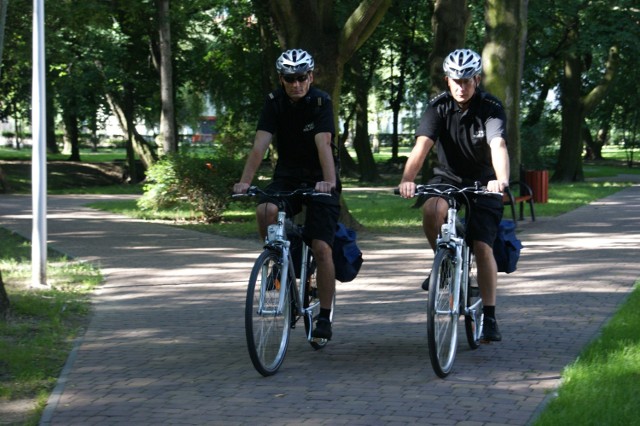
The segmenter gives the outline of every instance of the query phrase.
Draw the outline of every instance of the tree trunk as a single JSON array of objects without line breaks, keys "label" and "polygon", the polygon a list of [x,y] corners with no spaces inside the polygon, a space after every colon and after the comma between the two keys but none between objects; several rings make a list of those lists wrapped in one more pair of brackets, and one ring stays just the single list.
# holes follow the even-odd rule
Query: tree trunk
[{"label": "tree trunk", "polygon": [[446,90],[447,89],[443,76],[443,71],[442,66],[445,56],[457,48],[461,48],[465,45],[467,28],[469,24],[470,16],[466,0],[436,0],[432,20],[432,26],[434,37],[433,49],[429,58],[432,87],[430,96],[433,96]]},{"label": "tree trunk", "polygon": [[53,79],[51,76],[52,72],[47,72],[46,87],[46,104],[47,102],[46,111],[46,140],[47,152],[53,154],[61,153],[57,143],[55,131],[56,128],[55,123],[56,116],[55,97],[55,91],[52,83]]},{"label": "tree trunk", "polygon": [[[357,77],[355,80],[354,92],[355,102],[355,127],[354,148],[357,154],[360,177],[360,181],[371,182],[378,181],[380,178],[371,148],[368,127],[368,98],[371,87],[375,60],[371,58],[367,61],[363,61],[360,55],[355,55],[352,61],[352,68]],[[368,62],[368,73],[365,69],[365,64],[362,62]],[[373,57],[377,56],[375,50],[372,54]]]},{"label": "tree trunk", "polygon": [[393,128],[392,133],[392,154],[391,161],[396,162],[398,158],[399,148],[399,117],[404,101],[405,96],[406,78],[409,56],[409,51],[413,48],[414,44],[416,28],[416,21],[417,13],[413,13],[412,8],[408,8],[409,15],[406,19],[410,26],[407,30],[406,36],[402,38],[400,52],[398,57],[397,66],[399,73],[397,79],[392,78],[392,84],[390,105],[392,110],[392,124]]},{"label": "tree trunk", "polygon": [[338,137],[338,147],[342,148],[339,149],[340,173],[341,177],[349,176],[350,177],[358,177],[358,166],[355,161],[350,155],[346,148],[346,142],[349,138],[350,124],[355,114],[355,108],[353,111],[348,114],[343,123],[343,132]]},{"label": "tree trunk", "polygon": [[540,92],[534,103],[528,108],[528,112],[523,120],[522,125],[523,128],[528,128],[534,126],[540,122],[544,109],[549,90],[557,84],[557,76],[559,72],[559,61],[554,60],[546,69],[544,74],[540,80],[539,90]]},{"label": "tree trunk", "polygon": [[11,190],[11,188],[4,172],[2,168],[0,166],[0,193],[9,193]]},{"label": "tree trunk", "polygon": [[0,0],[0,78],[1,76],[4,41],[5,28],[8,0]]},{"label": "tree trunk", "polygon": [[71,154],[67,161],[81,161],[79,147],[79,138],[78,119],[75,106],[71,106],[63,111],[63,119],[65,130],[65,134],[64,138],[65,144],[65,153]]},{"label": "tree trunk", "polygon": [[[557,182],[569,182],[584,181],[584,176],[582,166],[582,134],[581,127],[584,119],[604,98],[610,86],[616,71],[618,62],[618,48],[614,46],[610,48],[605,70],[602,81],[585,96],[581,96],[583,63],[582,59],[571,49],[566,53],[564,73],[561,82],[562,130],[561,135],[561,145],[557,164],[551,180]],[[569,34],[570,45],[576,45],[578,39],[577,30],[572,29]]]},{"label": "tree trunk", "polygon": [[[584,158],[586,160],[603,160],[602,149],[608,140],[610,127],[607,121],[605,121],[600,129],[596,133],[595,139],[592,135],[586,120],[583,120],[582,129],[583,127],[583,139],[586,151]],[[609,114],[609,119],[611,118]]]},{"label": "tree trunk", "polygon": [[159,23],[159,49],[160,63],[159,67],[160,75],[161,108],[160,125],[160,133],[161,145],[163,146],[164,154],[174,153],[178,151],[176,124],[175,116],[172,59],[169,0],[156,0],[156,6],[158,11]]},{"label": "tree trunk", "polygon": [[583,120],[582,127],[582,138],[585,151],[584,158],[586,160],[595,160],[595,155],[594,151],[595,143],[590,130],[585,120]]},{"label": "tree trunk", "polygon": [[3,283],[2,274],[0,270],[0,319],[5,320],[8,318],[10,311],[10,301]]},{"label": "tree trunk", "polygon": [[[563,75],[561,79],[561,93],[560,97],[562,110],[561,146],[554,174],[550,180],[558,182],[572,182],[584,180],[581,155],[582,151],[582,136],[581,127],[583,119],[583,106],[580,94],[581,90],[582,61],[574,51],[569,51],[566,56]],[[576,37],[574,29],[574,37]]]},{"label": "tree trunk", "polygon": [[519,168],[521,161],[520,133],[519,123],[520,119],[520,107],[521,79],[523,71],[524,55],[524,49],[526,38],[528,0],[487,0],[485,8],[485,20],[487,28],[487,40],[482,54],[485,73],[485,84],[488,90],[503,102],[507,118],[507,139],[509,150],[511,174],[515,180],[519,178]]},{"label": "tree trunk", "polygon": [[[133,112],[126,112],[126,108],[120,104],[115,95],[107,92],[106,96],[108,103],[112,111],[117,118],[121,129],[125,135],[131,134],[131,140],[132,148],[139,156],[145,169],[154,163],[158,157],[155,151],[143,137],[139,134],[135,128],[134,121]],[[132,98],[132,95],[127,95],[126,92],[130,90],[125,87],[125,96],[127,98]],[[124,102],[132,102],[132,100]],[[130,106],[129,110],[133,110]]]}]

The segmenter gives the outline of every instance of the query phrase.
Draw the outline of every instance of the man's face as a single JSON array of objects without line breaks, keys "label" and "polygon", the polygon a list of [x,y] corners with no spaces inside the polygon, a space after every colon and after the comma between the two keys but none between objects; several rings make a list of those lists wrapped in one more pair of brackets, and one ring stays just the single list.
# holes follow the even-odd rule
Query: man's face
[{"label": "man's face", "polygon": [[455,100],[460,104],[464,104],[468,102],[473,96],[475,92],[478,82],[479,76],[475,76],[467,79],[455,79],[447,77],[447,83],[450,91]]},{"label": "man's face", "polygon": [[281,83],[284,87],[289,98],[296,102],[303,98],[307,93],[313,80],[313,72],[309,72],[305,74],[294,74],[280,75],[279,78]]}]

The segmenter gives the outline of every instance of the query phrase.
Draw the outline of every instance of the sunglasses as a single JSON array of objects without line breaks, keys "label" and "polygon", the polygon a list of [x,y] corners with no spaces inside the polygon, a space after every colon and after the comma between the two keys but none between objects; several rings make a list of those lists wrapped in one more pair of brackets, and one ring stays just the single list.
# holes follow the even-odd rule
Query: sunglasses
[{"label": "sunglasses", "polygon": [[305,75],[283,75],[282,78],[288,83],[294,83],[295,81],[300,82],[304,82],[308,80],[308,74],[303,74]]}]

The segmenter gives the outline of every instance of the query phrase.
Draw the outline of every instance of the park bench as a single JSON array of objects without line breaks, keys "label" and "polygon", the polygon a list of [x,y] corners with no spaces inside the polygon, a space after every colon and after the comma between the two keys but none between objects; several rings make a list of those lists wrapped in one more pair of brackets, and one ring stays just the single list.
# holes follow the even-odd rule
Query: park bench
[{"label": "park bench", "polygon": [[504,192],[503,199],[503,204],[510,207],[513,220],[516,221],[515,205],[519,203],[519,220],[524,220],[524,204],[528,203],[530,208],[531,220],[535,222],[534,201],[534,196],[532,188],[526,183],[522,181],[511,181],[508,190]]}]

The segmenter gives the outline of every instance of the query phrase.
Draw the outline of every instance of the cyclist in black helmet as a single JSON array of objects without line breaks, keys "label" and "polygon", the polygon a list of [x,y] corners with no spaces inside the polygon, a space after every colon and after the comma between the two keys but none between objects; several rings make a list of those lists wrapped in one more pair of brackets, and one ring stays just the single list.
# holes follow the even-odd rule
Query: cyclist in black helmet
[{"label": "cyclist in black helmet", "polygon": [[[415,145],[406,164],[399,188],[401,196],[409,198],[415,195],[415,180],[430,150],[436,146],[438,166],[434,168],[434,176],[428,183],[443,183],[461,187],[473,186],[474,182],[479,181],[490,191],[502,192],[508,187],[510,170],[506,139],[506,115],[499,100],[479,88],[482,60],[476,52],[466,49],[458,49],[449,54],[442,64],[449,90],[437,96],[429,102],[417,129]],[[503,212],[503,200],[490,197],[478,197],[472,200],[472,213],[467,230],[467,238],[471,243],[476,259],[478,274],[478,282],[484,306],[483,341],[500,341],[502,337],[495,317],[497,270],[492,248]],[[422,208],[423,216],[423,229],[431,246],[435,250],[435,242],[439,231],[447,216],[447,203],[435,196],[426,200]],[[428,278],[422,286],[428,291]]]},{"label": "cyclist in black helmet", "polygon": [[[278,157],[272,182],[266,189],[276,191],[287,191],[306,186],[331,195],[304,199],[307,204],[304,236],[305,242],[311,246],[317,265],[317,281],[321,306],[321,312],[313,332],[314,337],[329,339],[333,336],[330,318],[333,295],[335,291],[335,271],[332,256],[332,248],[340,210],[339,197],[341,187],[337,172],[337,155],[333,141],[335,133],[332,102],[328,94],[311,86],[313,80],[314,60],[308,52],[300,49],[293,49],[283,52],[276,62],[280,87],[267,96],[257,127],[253,147],[247,159],[241,179],[234,186],[234,193],[245,193],[250,185],[275,134]],[[261,199],[257,208],[257,221],[260,235],[263,240],[268,226],[277,220],[277,206],[265,199]],[[303,200],[291,200],[292,215],[301,210]]]}]

